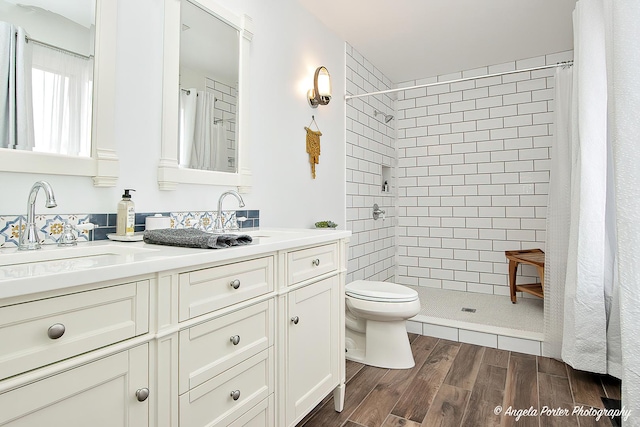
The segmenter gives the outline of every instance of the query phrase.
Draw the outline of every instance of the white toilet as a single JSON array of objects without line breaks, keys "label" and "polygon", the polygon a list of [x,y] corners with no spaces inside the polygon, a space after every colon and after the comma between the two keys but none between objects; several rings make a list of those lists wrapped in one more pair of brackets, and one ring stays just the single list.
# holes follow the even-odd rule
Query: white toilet
[{"label": "white toilet", "polygon": [[388,282],[357,280],[346,285],[346,358],[361,363],[378,367],[396,369],[405,369],[412,368],[415,364],[411,350],[406,328],[406,320],[416,315],[420,310],[420,302],[416,291],[405,286]]}]

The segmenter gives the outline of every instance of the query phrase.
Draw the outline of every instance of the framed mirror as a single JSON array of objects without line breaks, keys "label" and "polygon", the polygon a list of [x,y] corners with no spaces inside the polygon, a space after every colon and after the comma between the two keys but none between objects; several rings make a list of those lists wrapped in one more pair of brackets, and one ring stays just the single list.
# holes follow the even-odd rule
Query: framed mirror
[{"label": "framed mirror", "polygon": [[162,150],[158,173],[159,188],[172,191],[180,183],[229,186],[236,186],[241,191],[248,192],[251,185],[251,176],[247,156],[249,148],[248,131],[249,119],[247,113],[249,91],[247,75],[249,63],[249,48],[252,37],[250,17],[238,16],[219,6],[212,0],[165,0],[163,110]]},{"label": "framed mirror", "polygon": [[[0,142],[0,171],[86,176],[93,177],[95,186],[114,186],[117,180],[118,166],[113,135],[114,111],[117,2],[105,0],[0,0],[0,27],[6,43],[2,44],[4,68],[17,70],[13,76],[16,90],[0,91],[1,103],[6,111],[1,111],[3,136]],[[0,78],[7,79],[1,72]]]},{"label": "framed mirror", "polygon": [[181,24],[179,74],[179,165],[185,168],[235,173],[237,161],[236,156],[236,135],[239,65],[239,31],[188,0],[181,0]]}]

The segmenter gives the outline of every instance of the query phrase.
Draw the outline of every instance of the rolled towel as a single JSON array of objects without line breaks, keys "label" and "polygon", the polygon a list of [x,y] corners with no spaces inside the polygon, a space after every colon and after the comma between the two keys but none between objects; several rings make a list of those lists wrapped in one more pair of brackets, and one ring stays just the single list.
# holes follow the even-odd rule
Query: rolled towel
[{"label": "rolled towel", "polygon": [[209,249],[217,249],[250,244],[252,241],[252,237],[247,235],[223,234],[214,234],[192,228],[176,229],[167,228],[166,229],[145,230],[143,237],[144,243],[194,248]]}]

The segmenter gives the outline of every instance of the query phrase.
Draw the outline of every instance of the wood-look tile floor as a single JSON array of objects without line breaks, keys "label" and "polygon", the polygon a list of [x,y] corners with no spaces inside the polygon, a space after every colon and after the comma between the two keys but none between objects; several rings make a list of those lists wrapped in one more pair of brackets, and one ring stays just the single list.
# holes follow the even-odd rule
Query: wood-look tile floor
[{"label": "wood-look tile floor", "polygon": [[[611,421],[604,417],[570,415],[576,406],[586,411],[592,408],[604,408],[601,397],[620,399],[620,383],[615,378],[577,371],[557,360],[410,334],[412,348],[416,364],[414,368],[406,370],[392,370],[373,367],[347,361],[346,372],[347,379],[345,405],[342,413],[335,412],[333,399],[330,395],[310,413],[297,427],[374,427],[463,426],[467,427],[504,426],[575,426],[579,427],[612,426]],[[496,414],[496,407],[526,410],[532,407],[538,411],[538,416],[521,416],[517,422],[515,415]],[[553,409],[568,409],[569,415],[539,415],[544,406]]]}]

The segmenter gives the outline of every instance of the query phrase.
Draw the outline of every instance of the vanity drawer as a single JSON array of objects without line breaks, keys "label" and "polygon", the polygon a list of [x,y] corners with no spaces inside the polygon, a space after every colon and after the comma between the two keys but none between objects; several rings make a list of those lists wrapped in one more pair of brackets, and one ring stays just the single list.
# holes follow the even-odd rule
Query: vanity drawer
[{"label": "vanity drawer", "polygon": [[338,243],[331,243],[324,245],[318,246],[301,250],[289,252],[287,256],[288,264],[288,285],[296,284],[330,272],[337,271],[339,265],[338,254]]},{"label": "vanity drawer", "polygon": [[2,347],[0,354],[0,380],[11,376],[148,332],[149,305],[149,281],[132,283],[2,307],[0,307],[0,340]]},{"label": "vanity drawer", "polygon": [[271,292],[274,288],[274,261],[273,256],[259,258],[180,274],[179,281],[179,320],[182,321]]},{"label": "vanity drawer", "polygon": [[[195,388],[179,396],[179,425],[196,427],[205,426],[226,426],[232,421],[237,419],[271,394],[273,390],[273,361],[272,346]],[[237,400],[234,400],[233,393],[237,393]]]},{"label": "vanity drawer", "polygon": [[268,300],[181,331],[179,335],[179,393],[183,393],[203,383],[235,365],[268,348],[273,344],[274,312],[274,300]]},{"label": "vanity drawer", "polygon": [[274,407],[275,409],[274,396],[272,393],[268,398],[259,403],[230,424],[229,427],[274,427],[275,425]]}]

